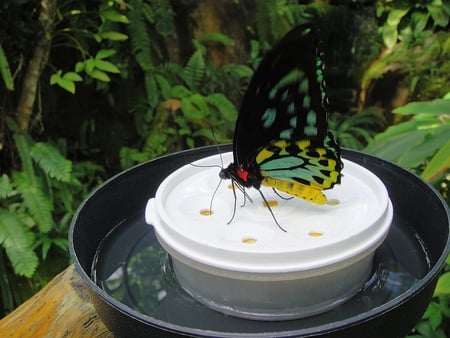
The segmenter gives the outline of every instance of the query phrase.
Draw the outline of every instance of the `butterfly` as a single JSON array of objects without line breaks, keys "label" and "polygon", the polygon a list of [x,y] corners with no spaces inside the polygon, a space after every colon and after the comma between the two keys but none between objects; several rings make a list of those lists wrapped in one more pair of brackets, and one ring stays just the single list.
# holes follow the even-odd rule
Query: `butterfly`
[{"label": "butterfly", "polygon": [[233,163],[220,171],[221,179],[231,179],[233,184],[245,193],[245,188],[254,188],[258,190],[273,216],[277,225],[281,228],[260,189],[261,185],[270,187],[315,204],[324,205],[328,200],[322,191],[340,183],[343,165],[340,155],[340,148],[333,135],[328,129],[327,121],[328,115],[328,101],[324,76],[324,65],[318,30],[312,24],[303,24],[291,30],[267,53],[253,75],[243,99],[236,124],[233,142]]}]

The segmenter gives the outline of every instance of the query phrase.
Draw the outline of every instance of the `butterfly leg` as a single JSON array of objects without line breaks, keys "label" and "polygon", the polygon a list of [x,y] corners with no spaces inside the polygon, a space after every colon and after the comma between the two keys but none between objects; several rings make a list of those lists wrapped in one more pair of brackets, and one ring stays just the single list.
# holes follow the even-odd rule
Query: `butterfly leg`
[{"label": "butterfly leg", "polygon": [[286,200],[290,200],[294,198],[293,196],[287,197],[283,196],[274,188],[272,188],[276,195],[277,194],[281,199]]},{"label": "butterfly leg", "polygon": [[269,204],[269,203],[260,189],[257,189],[261,196],[264,202],[271,214],[274,220],[277,225],[283,232],[287,232],[278,222],[274,214],[272,209]]}]

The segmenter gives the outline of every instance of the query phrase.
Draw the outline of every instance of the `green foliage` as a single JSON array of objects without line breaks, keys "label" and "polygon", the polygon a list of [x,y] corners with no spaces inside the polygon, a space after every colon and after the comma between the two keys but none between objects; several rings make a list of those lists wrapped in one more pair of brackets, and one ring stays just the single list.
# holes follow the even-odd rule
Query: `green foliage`
[{"label": "green foliage", "polygon": [[[55,34],[56,37],[62,37],[68,42],[63,44],[64,47],[70,47],[79,52],[82,56],[82,60],[77,62],[73,71],[63,72],[62,68],[58,70],[50,77],[50,84],[58,86],[72,94],[75,94],[77,82],[83,82],[82,74],[84,74],[89,78],[98,81],[107,83],[111,81],[109,74],[120,74],[120,70],[110,58],[114,56],[117,52],[114,43],[120,43],[128,40],[128,35],[116,30],[116,25],[121,24],[129,24],[129,19],[118,9],[125,4],[122,0],[112,1],[103,0],[100,4],[98,11],[91,12],[85,8],[81,10],[77,9],[67,8],[65,13],[60,13],[61,21],[58,25],[63,25],[66,17],[76,20],[80,20],[79,16],[83,16],[88,17],[97,15],[101,22],[97,27],[97,32],[94,33],[88,30],[80,30],[73,27],[62,27]],[[97,45],[91,46],[91,41],[96,41]],[[95,55],[89,50],[98,50]],[[73,21],[67,20],[71,25]]]},{"label": "green foliage", "polygon": [[329,121],[329,127],[333,132],[338,141],[341,146],[353,149],[361,149],[371,142],[377,131],[378,130],[383,130],[386,126],[386,120],[377,108],[372,107],[350,116],[345,114],[335,113],[331,114]]},{"label": "green foliage", "polygon": [[13,134],[22,166],[8,174],[4,173],[0,178],[0,258],[0,271],[2,275],[0,279],[0,286],[4,308],[11,309],[21,301],[21,297],[11,285],[15,283],[16,277],[6,273],[11,267],[16,276],[22,276],[36,280],[34,286],[42,286],[37,281],[43,278],[36,273],[38,267],[45,265],[49,252],[58,251],[61,257],[65,257],[65,265],[69,262],[67,239],[68,226],[75,209],[87,193],[89,188],[87,177],[91,178],[98,174],[101,169],[97,166],[89,170],[89,166],[84,163],[74,165],[61,151],[57,146],[48,142],[35,142],[27,135],[19,131],[14,122],[8,118],[7,122],[10,130]]},{"label": "green foliage", "polygon": [[409,41],[420,38],[421,34],[429,36],[430,31],[440,27],[444,28],[449,25],[450,11],[450,5],[441,0],[426,1],[420,2],[410,0],[404,1],[380,0],[377,4],[377,16],[385,20],[381,28],[382,36],[386,47],[392,48],[396,45],[398,40],[403,41]]},{"label": "green foliage", "polygon": [[450,119],[450,97],[439,99],[427,102],[413,102],[393,110],[394,114],[412,116],[409,120],[390,127],[384,132],[376,136],[374,141],[366,149],[366,151],[376,154],[388,160],[396,162],[403,166],[422,172],[422,177],[427,180],[434,182],[444,177],[450,168],[450,127],[449,123]]},{"label": "green foliage", "polygon": [[[448,198],[447,186],[449,181],[450,155],[450,97],[448,93],[443,99],[421,102],[412,102],[396,109],[392,112],[408,119],[390,127],[382,133],[378,134],[365,150],[415,171],[427,180],[439,187],[443,195]],[[416,326],[409,338],[418,338],[429,337],[442,338],[446,337],[446,332],[450,318],[450,257],[445,267],[446,271],[439,279],[433,300],[430,304],[422,319]]]},{"label": "green foliage", "polygon": [[329,10],[330,6],[320,2],[312,2],[308,4],[299,4],[298,1],[286,0],[276,0],[272,1],[262,1],[256,8],[256,26],[259,38],[263,43],[263,49],[266,50],[278,39],[282,36],[294,26],[303,23],[313,21],[321,16]]},{"label": "green foliage", "polygon": [[363,88],[372,80],[381,78],[389,72],[396,72],[402,74],[403,78],[401,85],[411,93],[411,98],[417,100],[424,100],[442,96],[448,89],[448,75],[450,71],[450,63],[446,60],[450,60],[450,34],[449,30],[450,5],[446,2],[440,0],[419,2],[413,1],[402,1],[382,0],[377,3],[377,14],[381,23],[381,32],[384,43],[387,48],[370,66],[363,76]]},{"label": "green foliage", "polygon": [[[141,148],[123,147],[120,152],[120,161],[123,169],[136,163],[144,161],[181,148],[192,147],[210,142],[215,143],[229,141],[233,132],[234,121],[237,115],[235,104],[222,93],[236,88],[236,82],[250,77],[253,72],[250,68],[244,65],[225,65],[221,67],[215,67],[208,62],[206,55],[208,42],[213,42],[228,46],[234,45],[234,41],[222,33],[211,32],[203,35],[192,41],[194,51],[183,66],[155,58],[161,51],[157,44],[152,42],[152,34],[147,25],[154,20],[154,16],[149,16],[154,10],[152,6],[144,4],[145,11],[138,10],[132,2],[133,11],[128,15],[131,19],[128,28],[133,54],[139,66],[144,73],[144,96],[137,100],[133,109],[136,121],[136,127],[143,140]],[[212,135],[211,128],[215,129],[215,139]]]},{"label": "green foliage", "polygon": [[7,89],[11,91],[15,90],[14,89],[14,84],[12,76],[7,58],[3,49],[1,45],[0,46],[0,73],[1,75],[6,88]]},{"label": "green foliage", "polygon": [[430,337],[437,338],[446,338],[449,327],[450,313],[450,256],[446,262],[444,272],[439,279],[434,293],[432,302],[429,305],[420,322],[416,326],[412,333],[408,338],[426,338]]}]

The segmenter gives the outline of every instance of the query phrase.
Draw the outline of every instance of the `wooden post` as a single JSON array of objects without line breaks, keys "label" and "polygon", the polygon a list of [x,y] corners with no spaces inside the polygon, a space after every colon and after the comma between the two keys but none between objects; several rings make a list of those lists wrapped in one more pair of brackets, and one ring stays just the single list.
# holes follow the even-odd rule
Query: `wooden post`
[{"label": "wooden post", "polygon": [[7,316],[0,320],[0,337],[31,337],[35,338],[46,337],[52,338],[65,337],[113,337],[112,333],[106,328],[98,316],[90,300],[89,295],[81,278],[75,270],[74,266],[72,265],[58,275],[39,292],[32,297]]}]

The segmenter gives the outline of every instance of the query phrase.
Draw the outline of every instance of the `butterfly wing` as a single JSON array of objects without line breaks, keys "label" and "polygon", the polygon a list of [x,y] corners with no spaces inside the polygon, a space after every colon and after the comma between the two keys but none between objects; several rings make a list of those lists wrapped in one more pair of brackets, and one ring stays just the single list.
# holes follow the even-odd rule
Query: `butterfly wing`
[{"label": "butterfly wing", "polygon": [[258,168],[263,179],[261,183],[306,199],[302,194],[293,193],[294,189],[310,188],[315,190],[307,193],[328,189],[340,181],[340,173],[342,166],[339,147],[327,127],[328,102],[323,73],[324,68],[318,33],[311,25],[301,25],[291,31],[267,54],[254,74],[242,103],[235,131],[233,152],[235,163],[245,168]]},{"label": "butterfly wing", "polygon": [[327,134],[327,101],[323,77],[323,66],[317,31],[310,25],[301,25],[291,31],[263,58],[250,83],[243,99],[236,126],[234,138],[234,151],[235,161],[240,164],[253,157],[256,150],[277,139],[296,140],[305,139],[316,140],[320,144]]}]

